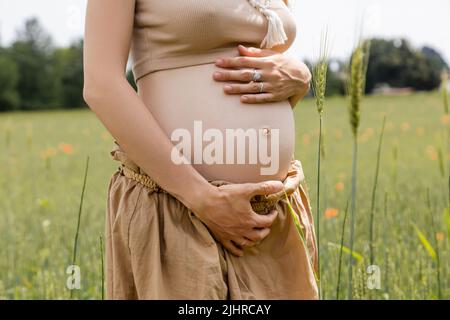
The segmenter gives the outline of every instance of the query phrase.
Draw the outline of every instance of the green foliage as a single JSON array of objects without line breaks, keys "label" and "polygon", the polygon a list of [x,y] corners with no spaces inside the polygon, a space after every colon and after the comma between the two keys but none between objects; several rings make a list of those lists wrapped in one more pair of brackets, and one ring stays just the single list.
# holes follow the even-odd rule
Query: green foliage
[{"label": "green foliage", "polygon": [[364,257],[359,253],[353,250],[353,251],[347,247],[343,245],[339,245],[334,243],[328,242],[328,247],[329,245],[332,249],[333,248],[340,250],[344,253],[348,254],[349,255],[359,263],[361,263],[364,261]]},{"label": "green foliage", "polygon": [[392,40],[376,39],[372,39],[371,54],[367,75],[367,86],[366,91],[370,92],[378,86],[387,84],[392,87],[409,87],[416,90],[432,90],[438,88],[440,83],[440,76],[443,69],[448,67],[440,55],[433,49],[425,47],[421,50],[414,49],[407,40],[401,39]]},{"label": "green foliage", "polygon": [[449,77],[447,69],[446,71],[442,72],[441,79],[441,89],[444,107],[444,113],[448,115],[449,113],[449,108],[448,89],[448,79]]},{"label": "green foliage", "polygon": [[360,109],[363,96],[364,96],[366,84],[366,77],[370,51],[370,41],[361,41],[353,52],[350,62],[350,68],[348,84],[348,92],[350,100],[349,108],[350,122],[352,131],[356,139],[360,122]]},{"label": "green foliage", "polygon": [[326,31],[322,36],[320,49],[320,53],[319,58],[312,70],[312,86],[317,107],[319,114],[323,113],[324,104],[325,100],[327,84],[328,69],[329,63],[329,47],[328,34]]},{"label": "green foliage", "polygon": [[126,77],[129,83],[133,88],[136,92],[137,91],[137,87],[136,83],[134,79],[134,75],[132,71],[130,70],[128,70],[127,74],[126,72]]},{"label": "green foliage", "polygon": [[[36,18],[28,19],[23,27],[18,31],[16,39],[9,48],[0,49],[0,66],[2,71],[0,75],[0,111],[17,110],[38,110],[60,108],[76,108],[86,106],[82,97],[83,77],[83,41],[79,40],[72,43],[68,48],[55,48],[49,34],[45,31]],[[406,40],[388,40],[374,39],[371,62],[368,68],[366,92],[370,92],[378,86],[386,84],[393,87],[410,87],[417,90],[434,90],[439,86],[441,70],[449,67],[438,52],[431,48],[425,47],[420,50],[412,48]],[[327,73],[326,87],[324,91],[327,96],[342,95],[346,94],[346,74],[347,64],[337,60],[332,60],[326,65],[320,63],[320,69],[316,72]],[[137,90],[132,71],[128,71],[126,76],[131,86]],[[306,62],[312,71],[316,67],[310,63]]]},{"label": "green foliage", "polygon": [[328,69],[328,74],[326,91],[326,95],[329,96],[341,95],[345,95],[346,91],[346,79],[344,71],[346,67],[345,64],[337,60],[333,60],[335,61],[330,62]]},{"label": "green foliage", "polygon": [[424,248],[432,259],[435,260],[437,259],[437,255],[435,250],[424,234],[417,226],[413,224],[414,229],[420,241]]},{"label": "green foliage", "polygon": [[[109,179],[117,168],[117,163],[111,160],[109,152],[114,141],[90,110],[65,111],[0,114],[0,165],[4,169],[0,177],[0,241],[2,245],[0,257],[0,299],[66,299],[70,296],[66,286],[66,267],[72,263],[74,233],[77,224],[80,199],[80,189],[83,183],[86,155],[90,156],[90,166],[84,200],[77,258],[82,273],[81,288],[73,296],[80,299],[101,299],[102,286],[99,235],[104,232],[106,198]],[[381,269],[381,290],[368,290],[359,297],[366,299],[429,299],[436,295],[436,262],[427,251],[409,222],[413,221],[436,250],[428,206],[422,197],[427,186],[431,187],[436,230],[440,235],[439,245],[441,257],[443,299],[450,299],[449,280],[450,213],[443,209],[448,208],[448,179],[442,179],[436,160],[427,152],[430,146],[439,146],[441,133],[446,127],[440,121],[442,114],[442,97],[439,92],[394,97],[372,96],[364,99],[364,115],[361,119],[358,166],[358,216],[353,251],[365,257],[361,266],[355,263],[355,270],[368,262],[370,254],[368,243],[373,175],[382,118],[388,114],[377,190],[390,196],[388,203],[380,196],[376,198],[374,232],[375,262]],[[349,249],[348,219],[344,242],[341,233],[350,191],[351,177],[348,171],[351,164],[352,133],[348,129],[347,101],[340,97],[333,97],[326,100],[326,111],[323,115],[326,124],[328,142],[325,146],[328,157],[322,162],[326,172],[321,183],[326,193],[321,194],[321,246],[321,280],[324,299],[335,298],[341,241]],[[314,99],[307,99],[295,112],[295,120],[300,124],[296,130],[296,155],[302,162],[311,205],[316,203],[316,193],[310,191],[315,185],[318,134],[316,121],[304,121],[318,117]],[[341,298],[345,298],[344,291],[347,287],[348,279],[346,272],[341,272]],[[336,217],[327,219],[324,215],[325,208],[335,208],[340,211]],[[73,145],[73,153],[64,153],[59,146],[60,142]],[[342,270],[347,270],[349,254],[343,251]],[[392,167],[397,166],[395,183],[392,179]],[[391,151],[395,144],[397,152],[393,156]],[[401,128],[404,123],[409,123],[409,129]],[[51,167],[47,168],[47,159],[51,158]],[[337,183],[342,183],[343,189],[336,189]],[[329,241],[339,247],[326,245]],[[31,144],[27,140],[28,135],[32,137]]]},{"label": "green foliage", "polygon": [[[329,59],[328,64],[326,67],[327,71],[327,75],[325,93],[326,97],[338,95],[345,95],[346,91],[346,77],[345,73],[346,65],[342,61],[335,59]],[[309,69],[314,71],[315,68],[317,68],[318,61],[314,64],[309,61],[305,61],[305,63]],[[314,95],[314,87],[312,93]]]},{"label": "green foliage", "polygon": [[42,27],[36,17],[26,21],[25,26],[17,33],[17,38],[12,44],[10,48],[0,51],[0,65],[2,72],[0,76],[0,111],[20,109],[25,110],[38,110],[60,108],[77,108],[85,105],[82,95],[83,85],[83,41],[79,40],[66,48],[55,48],[50,37]]},{"label": "green foliage", "polygon": [[84,81],[83,68],[83,41],[74,42],[69,48],[62,48],[55,51],[53,59],[54,61],[55,75],[59,81],[58,99],[59,105],[69,108],[77,108],[85,105],[85,104],[82,94]]},{"label": "green foliage", "polygon": [[27,21],[23,30],[19,31],[18,38],[12,45],[10,49],[10,56],[17,66],[19,74],[19,78],[17,87],[20,98],[21,109],[34,110],[45,108],[52,108],[56,107],[57,98],[56,94],[57,80],[54,76],[52,56],[53,49],[51,39],[42,28],[37,19],[34,18]]},{"label": "green foliage", "polygon": [[6,51],[0,50],[0,111],[14,110],[18,108],[19,104],[19,96],[17,91],[18,73],[17,67],[14,62],[9,56]]}]

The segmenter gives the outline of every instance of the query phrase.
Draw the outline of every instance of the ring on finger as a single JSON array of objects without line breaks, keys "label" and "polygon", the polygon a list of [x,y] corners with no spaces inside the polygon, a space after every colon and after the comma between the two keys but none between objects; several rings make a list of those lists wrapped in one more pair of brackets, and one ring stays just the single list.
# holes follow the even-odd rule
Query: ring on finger
[{"label": "ring on finger", "polygon": [[264,88],[264,84],[265,83],[261,82],[259,84],[259,93],[263,93]]},{"label": "ring on finger", "polygon": [[256,69],[253,69],[252,81],[257,82],[261,81],[262,77],[262,73]]}]

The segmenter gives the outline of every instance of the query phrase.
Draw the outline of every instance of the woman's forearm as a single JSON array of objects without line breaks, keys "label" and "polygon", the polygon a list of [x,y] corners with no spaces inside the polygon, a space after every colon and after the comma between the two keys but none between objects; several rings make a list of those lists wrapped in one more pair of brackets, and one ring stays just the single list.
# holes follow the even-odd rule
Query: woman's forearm
[{"label": "woman's forearm", "polygon": [[105,79],[85,80],[85,99],[90,107],[128,155],[134,161],[163,188],[176,197],[188,207],[193,210],[198,204],[195,202],[206,194],[213,192],[213,187],[190,165],[186,164],[178,165],[171,161],[172,144],[153,116],[128,83],[125,78]]},{"label": "woman's forearm", "polygon": [[167,191],[176,197],[191,210],[200,210],[203,203],[197,199],[204,199],[205,194],[210,195],[215,189],[190,165],[177,165],[171,161],[172,144],[155,119],[142,101],[126,80],[125,69],[128,58],[134,22],[136,0],[113,1],[105,0],[90,0],[87,5],[84,47],[84,96],[87,103],[131,159]]}]

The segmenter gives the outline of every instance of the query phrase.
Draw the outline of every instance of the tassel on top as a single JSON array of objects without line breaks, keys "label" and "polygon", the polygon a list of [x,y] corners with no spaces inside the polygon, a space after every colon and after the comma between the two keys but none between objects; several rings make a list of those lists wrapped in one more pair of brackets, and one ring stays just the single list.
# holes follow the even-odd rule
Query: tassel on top
[{"label": "tassel on top", "polygon": [[282,20],[275,11],[270,9],[271,0],[266,0],[264,4],[262,4],[262,0],[248,0],[250,4],[264,15],[268,21],[268,30],[266,35],[261,44],[261,48],[271,48],[278,45],[284,44],[288,38],[285,32]]}]

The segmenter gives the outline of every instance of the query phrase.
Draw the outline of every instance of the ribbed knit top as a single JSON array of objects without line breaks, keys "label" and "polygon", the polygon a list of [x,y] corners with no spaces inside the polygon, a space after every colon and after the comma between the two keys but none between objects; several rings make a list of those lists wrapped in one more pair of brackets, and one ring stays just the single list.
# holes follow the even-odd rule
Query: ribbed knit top
[{"label": "ribbed knit top", "polygon": [[[168,69],[211,63],[220,57],[237,56],[237,45],[241,44],[255,47],[259,47],[267,32],[268,23],[265,17],[245,0],[136,0],[134,27],[131,48],[134,75],[136,80],[152,72]],[[288,39],[286,43],[273,49],[281,52],[286,50],[292,43],[296,34],[296,28],[294,19],[289,9],[282,0],[272,0],[271,7],[281,18]]]}]

